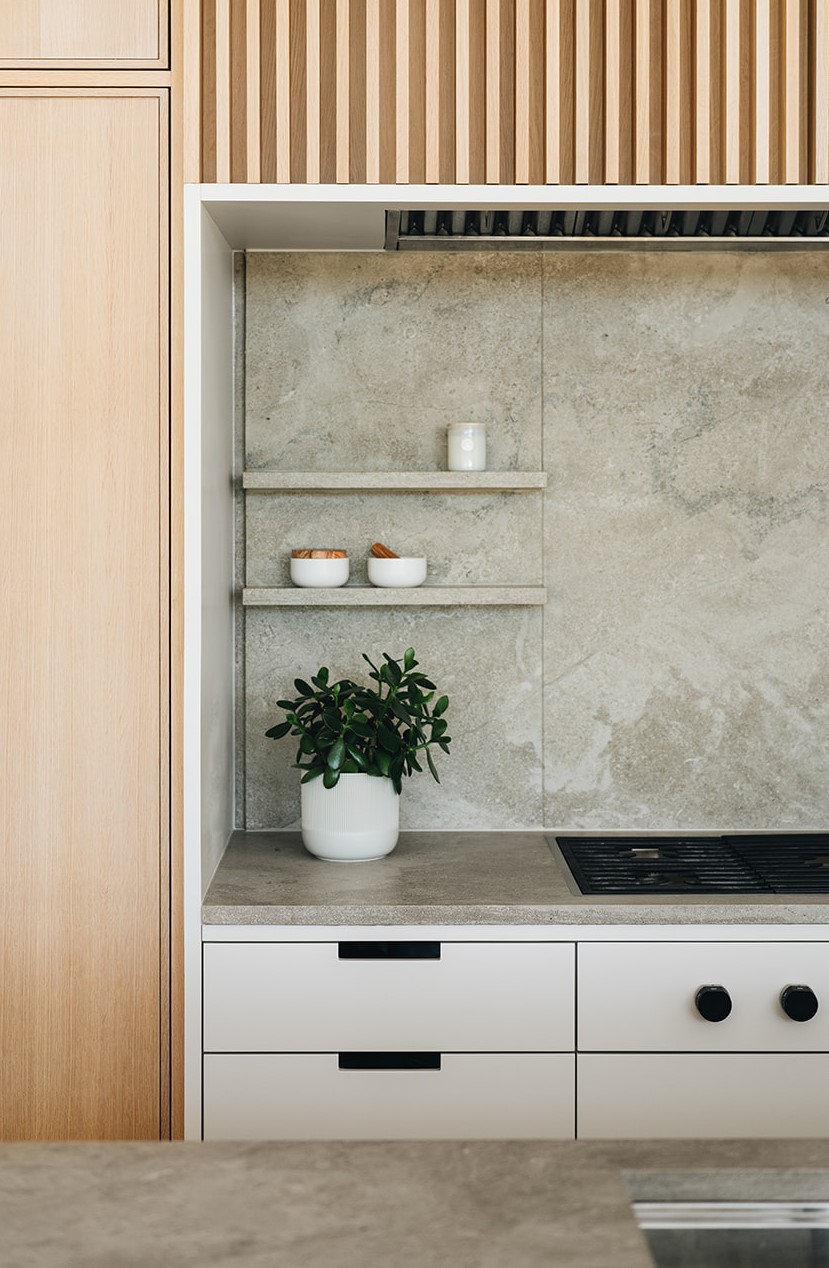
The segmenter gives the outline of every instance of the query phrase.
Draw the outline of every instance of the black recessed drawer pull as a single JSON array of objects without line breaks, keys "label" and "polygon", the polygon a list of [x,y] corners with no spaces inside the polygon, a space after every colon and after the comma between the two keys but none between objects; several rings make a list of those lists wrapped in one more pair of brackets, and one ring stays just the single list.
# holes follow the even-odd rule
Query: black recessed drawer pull
[{"label": "black recessed drawer pull", "polygon": [[441,956],[441,944],[437,941],[349,941],[338,943],[338,958],[350,960],[439,960]]},{"label": "black recessed drawer pull", "polygon": [[378,1052],[344,1052],[338,1054],[338,1068],[344,1070],[441,1070],[441,1054],[434,1052]]}]

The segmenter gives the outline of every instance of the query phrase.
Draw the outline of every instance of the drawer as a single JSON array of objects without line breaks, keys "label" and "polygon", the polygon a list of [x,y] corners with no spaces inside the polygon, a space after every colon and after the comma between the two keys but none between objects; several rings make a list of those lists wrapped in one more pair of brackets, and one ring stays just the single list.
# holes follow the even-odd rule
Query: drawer
[{"label": "drawer", "polygon": [[[538,943],[333,943],[220,943],[204,945],[204,1048],[215,1052],[335,1052],[343,1050],[545,1051],[574,1049],[574,947],[570,944]],[[440,958],[339,958],[348,952],[401,955],[439,949]]]},{"label": "drawer", "polygon": [[580,1139],[659,1138],[826,1137],[829,1133],[829,1098],[826,1093],[829,1076],[829,1057],[822,1054],[586,1054],[578,1056],[577,1132]]},{"label": "drawer", "polygon": [[[808,1052],[829,1051],[829,944],[828,943],[714,943],[586,944],[579,947],[578,976],[578,1048],[583,1051],[729,1051]],[[810,985],[819,999],[818,1013],[809,1022],[792,1021],[783,1010],[779,994],[789,985]],[[695,996],[700,985],[721,984],[730,994],[733,1009],[725,1021],[704,1021],[695,1007]]]},{"label": "drawer", "polygon": [[452,1054],[440,1056],[440,1069],[340,1069],[337,1054],[211,1054],[204,1057],[204,1140],[257,1139],[461,1139],[574,1138],[574,1056],[570,1054]]}]

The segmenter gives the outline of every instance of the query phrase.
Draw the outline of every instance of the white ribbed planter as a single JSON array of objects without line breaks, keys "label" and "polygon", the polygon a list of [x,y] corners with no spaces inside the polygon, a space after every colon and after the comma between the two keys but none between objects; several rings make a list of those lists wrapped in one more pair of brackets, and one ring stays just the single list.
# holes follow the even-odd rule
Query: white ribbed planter
[{"label": "white ribbed planter", "polygon": [[390,779],[362,774],[344,774],[333,789],[326,789],[321,777],[301,786],[301,827],[303,843],[310,853],[325,861],[366,861],[380,858],[390,853],[397,843],[399,832],[399,798]]}]

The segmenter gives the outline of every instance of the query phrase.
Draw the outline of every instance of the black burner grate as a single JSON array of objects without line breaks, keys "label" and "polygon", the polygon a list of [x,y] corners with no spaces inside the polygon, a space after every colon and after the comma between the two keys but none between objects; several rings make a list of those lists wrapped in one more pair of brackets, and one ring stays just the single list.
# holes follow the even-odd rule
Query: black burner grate
[{"label": "black burner grate", "polygon": [[705,837],[698,836],[556,837],[556,841],[582,893],[589,894],[625,894],[643,892],[671,894],[695,893],[770,894],[829,894],[829,834],[758,834]]}]

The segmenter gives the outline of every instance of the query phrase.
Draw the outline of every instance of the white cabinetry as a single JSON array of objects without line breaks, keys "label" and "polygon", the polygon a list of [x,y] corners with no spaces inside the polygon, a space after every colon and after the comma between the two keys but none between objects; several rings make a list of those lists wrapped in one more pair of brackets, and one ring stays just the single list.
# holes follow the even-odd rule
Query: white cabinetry
[{"label": "white cabinetry", "polygon": [[573,944],[513,942],[265,942],[205,944],[204,951],[204,1139],[253,1138],[569,1138],[575,1132],[574,953]]},{"label": "white cabinetry", "polygon": [[[341,930],[354,941],[337,941],[333,930],[267,930],[223,932],[203,948],[203,1127],[205,1139],[348,1139],[808,1137],[829,1136],[829,944],[763,928],[702,937],[700,931],[582,928],[571,930],[572,942],[541,940],[527,928],[453,929],[395,929],[397,940],[379,941],[377,931]],[[780,994],[791,986],[810,987],[818,1003],[816,1015],[798,1023],[785,1013]],[[706,1021],[694,1002],[701,986],[727,990],[732,1010],[721,1022]]]}]

